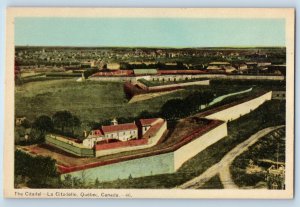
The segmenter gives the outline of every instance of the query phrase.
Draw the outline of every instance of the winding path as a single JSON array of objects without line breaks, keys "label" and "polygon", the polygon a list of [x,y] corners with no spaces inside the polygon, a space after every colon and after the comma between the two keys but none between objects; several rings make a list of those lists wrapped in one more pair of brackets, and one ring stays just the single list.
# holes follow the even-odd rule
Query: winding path
[{"label": "winding path", "polygon": [[284,125],[280,125],[280,126],[269,127],[261,130],[251,136],[246,140],[238,145],[225,155],[220,162],[217,163],[208,169],[203,173],[197,177],[194,178],[179,186],[178,188],[185,189],[195,189],[199,188],[203,185],[215,175],[219,175],[221,181],[225,189],[235,189],[239,188],[234,183],[231,177],[230,169],[230,165],[231,165],[235,158],[242,154],[245,151],[252,145],[256,143],[259,139],[265,136],[271,132],[280,128],[284,127]]}]

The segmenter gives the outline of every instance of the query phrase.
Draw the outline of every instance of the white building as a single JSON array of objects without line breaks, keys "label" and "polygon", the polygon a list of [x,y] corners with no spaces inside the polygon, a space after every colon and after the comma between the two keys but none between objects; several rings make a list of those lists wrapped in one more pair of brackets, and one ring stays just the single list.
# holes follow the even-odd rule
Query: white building
[{"label": "white building", "polygon": [[118,63],[107,63],[107,69],[112,70],[119,70],[120,68],[120,64]]},{"label": "white building", "polygon": [[87,138],[83,140],[83,145],[87,147],[92,148],[94,146],[95,142],[102,141],[105,139],[104,136],[104,135],[101,129],[96,129],[98,130],[92,130],[90,133],[87,137]]},{"label": "white building", "polygon": [[129,141],[127,140],[142,138],[143,135],[154,125],[164,120],[160,118],[152,118],[150,119],[140,119],[137,123],[133,122],[133,123],[118,124],[117,120],[115,118],[112,122],[112,125],[106,126],[102,126],[100,129],[92,130],[87,137],[83,141],[83,145],[90,148],[94,147],[95,143],[101,141],[112,139],[115,139],[121,141]]},{"label": "white building", "polygon": [[102,126],[102,130],[106,139],[117,139],[121,141],[129,141],[127,140],[138,138],[138,128],[135,123],[127,123],[125,124],[121,124],[106,126]]},{"label": "white building", "polygon": [[154,125],[160,121],[162,120],[157,118],[153,118],[151,119],[140,119],[140,123],[142,128],[142,134],[144,135],[150,128],[150,127]]}]

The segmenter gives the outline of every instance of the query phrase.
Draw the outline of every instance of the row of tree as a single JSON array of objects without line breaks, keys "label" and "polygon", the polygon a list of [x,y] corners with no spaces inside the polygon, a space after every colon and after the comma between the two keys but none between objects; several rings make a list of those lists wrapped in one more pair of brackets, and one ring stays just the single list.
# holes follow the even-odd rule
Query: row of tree
[{"label": "row of tree", "polygon": [[[29,120],[25,119],[21,125],[21,127],[25,129],[23,133],[22,132],[20,133],[27,137],[22,141],[20,138],[15,140],[17,144],[21,144],[25,142],[24,144],[29,144],[40,143],[44,142],[45,134],[48,132],[52,132],[59,133],[64,135],[75,136],[75,128],[80,126],[81,122],[79,118],[75,115],[68,111],[64,110],[65,111],[59,111],[57,112],[51,117],[44,115],[39,116],[34,122],[30,122]],[[16,132],[20,132],[21,131],[20,127],[16,127]]]}]

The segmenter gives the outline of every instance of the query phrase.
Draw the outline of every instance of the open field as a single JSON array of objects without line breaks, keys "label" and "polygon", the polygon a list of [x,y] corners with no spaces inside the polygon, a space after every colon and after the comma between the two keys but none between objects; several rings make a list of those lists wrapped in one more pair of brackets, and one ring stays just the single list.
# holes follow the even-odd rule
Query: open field
[{"label": "open field", "polygon": [[[216,97],[225,94],[247,89],[252,86],[259,87],[257,83],[251,84],[251,82],[246,84],[224,81],[211,81],[211,86],[193,86],[187,87],[183,90],[157,97],[147,100],[129,104],[123,91],[123,83],[97,82],[90,81],[82,82],[77,82],[73,79],[65,79],[38,81],[23,84],[15,87],[15,103],[16,117],[25,116],[30,120],[34,120],[38,116],[45,114],[51,116],[56,112],[62,110],[67,110],[78,116],[82,122],[87,121],[100,121],[110,119],[117,117],[134,117],[143,111],[148,111],[154,113],[158,112],[163,104],[170,99],[179,98],[183,98],[194,92],[201,91],[212,91]],[[272,85],[276,86],[276,84],[270,84]]]},{"label": "open field", "polygon": [[[123,91],[123,83],[95,82],[90,81],[82,82],[76,82],[75,79],[62,79],[60,80],[52,80],[32,82],[24,84],[20,86],[16,86],[15,93],[16,116],[26,116],[29,120],[33,120],[38,116],[45,114],[51,116],[56,112],[62,110],[68,110],[78,116],[83,121],[96,121],[110,119],[117,117],[133,117],[146,110],[150,112],[158,112],[163,104],[170,99],[184,97],[193,92],[203,90],[208,90],[208,87],[189,87],[183,90],[137,103],[128,104],[128,102]],[[227,93],[224,89],[220,92]]]},{"label": "open field", "polygon": [[91,120],[99,118],[103,116],[103,109],[106,108],[106,111],[114,111],[126,102],[122,89],[122,84],[115,83],[105,84],[90,82],[76,82],[75,79],[62,79],[58,80],[54,80],[31,82],[20,86],[16,86],[15,93],[16,116],[25,116],[31,119],[43,114],[52,115],[57,111],[62,110],[68,110],[74,113],[82,119],[87,119]]},{"label": "open field", "polygon": [[15,94],[16,116],[26,116],[30,120],[34,119],[38,116],[44,114],[51,116],[56,112],[62,110],[68,110],[77,115],[81,120],[94,121],[109,119],[116,117],[123,117],[134,116],[145,110],[152,112],[157,112],[162,104],[170,98],[184,96],[184,92],[181,92],[167,95],[163,97],[159,97],[139,103],[129,104],[123,92],[123,83],[102,83],[89,81],[87,82],[77,82],[73,79],[64,79],[62,80],[50,80],[26,83],[20,86],[16,86]]}]

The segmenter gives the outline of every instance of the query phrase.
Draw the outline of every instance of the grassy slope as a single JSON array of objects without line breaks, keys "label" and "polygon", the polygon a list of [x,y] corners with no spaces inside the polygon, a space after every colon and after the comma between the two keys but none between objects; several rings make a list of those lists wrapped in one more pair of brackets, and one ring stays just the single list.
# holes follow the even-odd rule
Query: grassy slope
[{"label": "grassy slope", "polygon": [[278,154],[278,162],[285,162],[285,130],[281,129],[267,135],[263,138],[259,140],[256,144],[252,146],[245,152],[241,155],[235,159],[231,167],[231,171],[233,179],[238,186],[243,187],[254,186],[260,182],[265,182],[265,173],[261,173],[247,174],[246,171],[246,167],[248,166],[250,158],[256,166],[257,165],[265,170],[266,170],[273,164],[261,162],[260,159],[271,160],[275,162],[277,159],[277,152]]},{"label": "grassy slope", "polygon": [[116,117],[124,117],[137,115],[139,113],[144,110],[154,111],[158,111],[163,103],[168,99],[183,95],[180,93],[176,93],[146,101],[140,103],[128,104],[123,91],[123,87],[122,83],[110,83],[88,82],[77,82],[73,79],[66,80],[57,80],[33,82],[16,87],[16,116],[26,115],[30,120],[42,114],[51,115],[60,110],[68,110],[77,115],[83,120],[96,121]]},{"label": "grassy slope", "polygon": [[222,184],[220,179],[218,175],[217,175],[213,177],[209,180],[202,186],[198,189],[222,189],[224,188],[223,184]]},{"label": "grassy slope", "polygon": [[20,86],[16,86],[15,100],[16,108],[16,116],[25,116],[32,120],[41,114],[52,115],[57,111],[62,110],[68,110],[77,115],[83,121],[96,121],[110,119],[116,117],[132,117],[137,115],[142,111],[147,110],[150,112],[158,112],[163,104],[170,99],[184,97],[196,91],[205,90],[213,90],[216,96],[247,88],[247,86],[240,87],[238,85],[225,88],[224,85],[200,86],[194,86],[188,87],[184,90],[136,103],[128,104],[128,102],[123,91],[123,83],[94,82],[90,81],[86,82],[76,82],[75,79],[64,79],[60,80],[52,80],[32,82],[24,84]]}]

